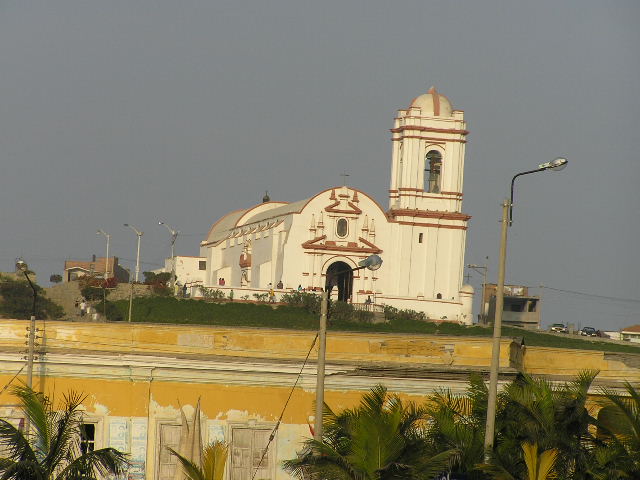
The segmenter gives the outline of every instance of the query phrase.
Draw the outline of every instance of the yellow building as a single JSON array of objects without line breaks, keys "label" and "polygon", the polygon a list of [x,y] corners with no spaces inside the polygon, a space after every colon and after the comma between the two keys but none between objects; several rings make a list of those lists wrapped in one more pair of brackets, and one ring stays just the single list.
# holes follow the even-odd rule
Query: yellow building
[{"label": "yellow building", "polygon": [[[96,448],[111,446],[130,453],[133,464],[129,478],[162,480],[174,478],[175,462],[165,447],[178,445],[181,407],[190,419],[197,401],[201,399],[203,441],[224,440],[231,444],[227,473],[229,480],[250,480],[300,371],[301,377],[282,418],[282,422],[255,479],[284,479],[290,476],[280,468],[282,460],[293,458],[313,425],[315,385],[315,346],[306,367],[300,370],[314,340],[315,332],[263,329],[176,325],[80,323],[38,321],[38,356],[34,366],[34,387],[56,397],[69,390],[82,391],[88,396],[84,404],[88,435]],[[441,387],[460,393],[466,388],[469,372],[487,373],[490,362],[490,338],[330,332],[327,344],[326,390],[325,401],[337,410],[355,405],[363,392],[379,382],[407,399],[418,401]],[[587,367],[600,370],[598,382],[616,387],[625,380],[640,381],[640,356],[605,352],[526,347],[511,338],[501,340],[501,381],[509,381],[519,370],[565,381]],[[8,384],[19,371],[18,379],[25,379],[25,335],[28,322],[17,320],[0,320],[0,385]],[[8,390],[0,396],[0,416],[20,423],[20,412]]]}]

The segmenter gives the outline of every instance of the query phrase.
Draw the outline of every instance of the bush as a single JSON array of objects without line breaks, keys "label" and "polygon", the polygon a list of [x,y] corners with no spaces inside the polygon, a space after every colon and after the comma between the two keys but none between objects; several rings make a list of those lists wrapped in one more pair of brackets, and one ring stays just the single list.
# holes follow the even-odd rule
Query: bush
[{"label": "bush", "polygon": [[353,321],[358,322],[356,323],[370,324],[373,322],[374,314],[373,312],[361,310],[354,310],[353,315]]},{"label": "bush", "polygon": [[80,289],[82,297],[89,301],[100,301],[110,293],[110,291],[105,289],[98,285],[92,286],[93,285],[88,285]]},{"label": "bush", "polygon": [[334,302],[330,302],[328,316],[332,321],[343,322],[347,322],[352,321],[353,317],[354,310],[353,306],[345,302],[341,301]]},{"label": "bush", "polygon": [[58,283],[62,282],[63,279],[61,275],[57,274],[52,274],[50,277],[49,281],[52,283]]},{"label": "bush", "polygon": [[171,290],[166,284],[156,283],[155,283],[150,285],[151,291],[154,295],[161,296],[168,296],[171,294]]},{"label": "bush", "polygon": [[[0,282],[0,313],[5,317],[19,319],[29,319],[31,315],[33,306],[33,291],[27,282],[17,281],[3,278]],[[36,319],[58,319],[64,317],[64,312],[63,308],[44,296],[42,288],[36,284],[34,284],[37,293],[36,310]]]},{"label": "bush", "polygon": [[202,297],[208,300],[221,300],[225,298],[224,292],[218,289],[200,286],[199,289],[201,293]]},{"label": "bush", "polygon": [[95,305],[96,311],[100,314],[105,316],[107,320],[112,321],[123,321],[125,318],[125,313],[116,306],[114,302],[106,301],[105,303],[101,302]]},{"label": "bush", "polygon": [[294,291],[294,292],[283,294],[281,297],[281,302],[291,306],[304,308],[303,309],[308,313],[316,315],[320,315],[321,300],[321,296],[313,293]]},{"label": "bush", "polygon": [[156,273],[147,271],[143,272],[144,278],[144,283],[148,285],[154,285],[158,284],[165,285],[171,280],[171,272],[164,272]]},{"label": "bush", "polygon": [[269,295],[268,293],[264,293],[260,294],[254,293],[253,296],[258,302],[267,302]]},{"label": "bush", "polygon": [[427,315],[423,312],[418,312],[413,310],[407,309],[398,309],[394,307],[390,306],[384,306],[384,313],[385,318],[388,322],[407,321],[427,321]]}]

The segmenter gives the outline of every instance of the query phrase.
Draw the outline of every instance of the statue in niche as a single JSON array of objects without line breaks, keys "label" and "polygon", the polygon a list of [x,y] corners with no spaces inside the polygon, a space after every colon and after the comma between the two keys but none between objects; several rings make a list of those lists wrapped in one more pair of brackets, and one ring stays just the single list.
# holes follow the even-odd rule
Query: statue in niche
[{"label": "statue in niche", "polygon": [[251,240],[247,239],[244,245],[242,254],[240,256],[239,263],[241,270],[241,286],[249,286],[250,282],[250,273],[252,261],[251,250]]}]

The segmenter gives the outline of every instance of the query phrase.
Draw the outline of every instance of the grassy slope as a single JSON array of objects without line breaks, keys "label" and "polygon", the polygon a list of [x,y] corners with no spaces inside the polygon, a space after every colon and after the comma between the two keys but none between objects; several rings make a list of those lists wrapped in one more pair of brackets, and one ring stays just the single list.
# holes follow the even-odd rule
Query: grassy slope
[{"label": "grassy slope", "polygon": [[[167,297],[135,298],[132,318],[134,322],[185,324],[193,324],[279,328],[302,330],[316,330],[318,323],[318,317],[297,307],[281,306],[274,308],[266,304],[240,303],[209,303],[197,300],[179,300]],[[404,320],[397,320],[392,323],[380,324],[360,324],[348,322],[330,322],[329,329],[337,331],[437,334],[461,336],[492,336],[492,328],[476,326],[469,327],[450,323],[437,324]],[[578,338],[561,335],[553,335],[504,326],[502,335],[523,338],[525,345],[632,353],[640,354],[640,346],[627,345],[605,342],[594,342]],[[115,302],[116,306],[127,319],[128,300]]]}]

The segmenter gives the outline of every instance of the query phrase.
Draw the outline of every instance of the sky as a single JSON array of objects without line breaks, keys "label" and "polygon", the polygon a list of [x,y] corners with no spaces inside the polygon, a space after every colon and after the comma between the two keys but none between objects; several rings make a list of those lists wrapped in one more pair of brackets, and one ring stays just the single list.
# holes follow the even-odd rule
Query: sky
[{"label": "sky", "polygon": [[[349,183],[387,205],[391,153],[390,130],[396,112],[433,85],[463,111],[468,125],[463,212],[471,214],[465,263],[489,264],[489,280],[496,282],[501,201],[508,193],[511,176],[563,155],[570,161],[564,172],[529,175],[517,181],[513,224],[509,232],[507,283],[527,285],[543,297],[543,324],[561,322],[612,330],[640,322],[640,188],[640,159],[635,147],[639,133],[640,3],[636,1],[422,1],[174,0],[0,0],[0,271],[11,271],[17,257],[23,257],[45,286],[51,274],[62,273],[65,260],[105,255],[105,238],[95,234],[99,227],[111,234],[111,251],[126,268],[135,264],[136,234],[122,225],[127,222],[144,231],[141,249],[142,271],[159,268],[170,254],[170,234],[158,221],[181,231],[175,247],[178,255],[199,255],[199,244],[214,221],[227,212],[259,203],[267,189],[273,201],[297,201],[342,182],[342,171],[350,173]],[[480,291],[482,277],[473,271],[469,281]]]}]

